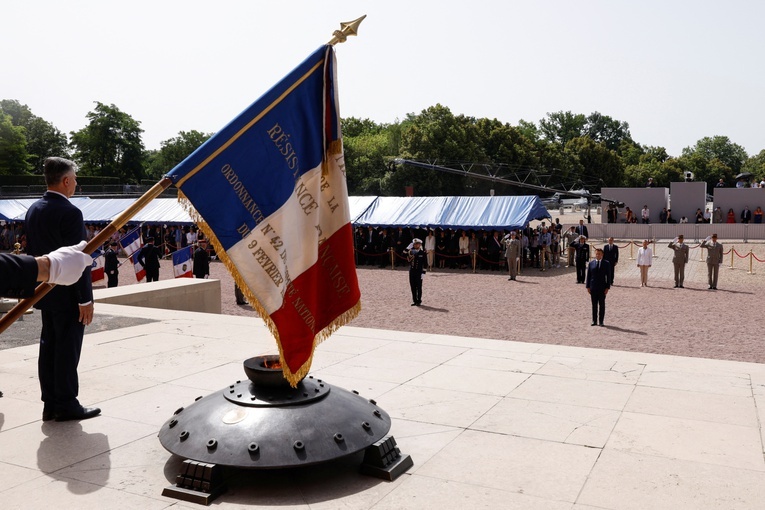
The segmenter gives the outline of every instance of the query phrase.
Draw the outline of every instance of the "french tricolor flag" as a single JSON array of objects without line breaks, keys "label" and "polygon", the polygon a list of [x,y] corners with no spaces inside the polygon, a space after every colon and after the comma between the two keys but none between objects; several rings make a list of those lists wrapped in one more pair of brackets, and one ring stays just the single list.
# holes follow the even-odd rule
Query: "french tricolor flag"
[{"label": "french tricolor flag", "polygon": [[285,376],[293,386],[308,373],[315,347],[336,329],[353,319],[360,312],[360,296],[355,267],[340,126],[336,79],[336,63],[332,46],[327,45],[320,48],[287,76],[170,172],[168,176],[179,189],[179,197],[191,206],[191,212],[235,280],[276,337]]},{"label": "french tricolor flag", "polygon": [[138,261],[138,251],[129,256],[130,261],[133,266],[136,276],[137,282],[140,282],[144,280],[146,276],[146,272],[144,268]]},{"label": "french tricolor flag", "polygon": [[91,254],[93,259],[93,263],[91,267],[91,278],[93,282],[105,279],[105,270],[104,266],[105,262],[104,251],[98,249]]},{"label": "french tricolor flag", "polygon": [[135,228],[126,234],[121,238],[119,242],[122,248],[125,252],[128,257],[138,252],[143,245],[142,242],[140,232],[140,228]]},{"label": "french tricolor flag", "polygon": [[192,276],[191,252],[194,247],[186,247],[188,248],[183,248],[172,253],[173,266],[174,270],[174,278],[191,278]]}]

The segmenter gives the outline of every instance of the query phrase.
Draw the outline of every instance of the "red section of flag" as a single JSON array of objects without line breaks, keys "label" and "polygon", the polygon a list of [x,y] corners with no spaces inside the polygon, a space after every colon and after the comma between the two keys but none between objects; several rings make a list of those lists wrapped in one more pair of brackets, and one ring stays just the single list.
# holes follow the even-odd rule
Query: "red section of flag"
[{"label": "red section of flag", "polygon": [[359,302],[360,297],[354,259],[352,230],[351,225],[347,224],[328,239],[319,248],[319,258],[316,263],[293,280],[294,296],[302,296],[298,299],[293,299],[289,290],[285,293],[283,306],[270,316],[277,328],[284,360],[292,373],[297,373],[302,366],[310,360],[314,347],[313,343],[315,335]]}]

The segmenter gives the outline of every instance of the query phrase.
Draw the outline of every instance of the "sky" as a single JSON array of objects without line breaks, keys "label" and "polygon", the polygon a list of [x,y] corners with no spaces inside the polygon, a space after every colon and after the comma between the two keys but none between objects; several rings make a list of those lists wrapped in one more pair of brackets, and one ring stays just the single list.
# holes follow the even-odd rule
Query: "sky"
[{"label": "sky", "polygon": [[457,115],[493,118],[516,126],[521,119],[538,124],[549,112],[570,111],[587,115],[596,111],[629,124],[633,139],[643,145],[664,147],[674,157],[704,137],[727,136],[753,156],[765,148],[765,38],[761,29],[765,14],[765,2],[689,0],[551,0],[547,1],[319,0],[272,1],[122,0],[25,0],[0,6],[0,99],[15,99],[66,133],[84,128],[96,101],[114,105],[141,123],[145,148],[153,150],[182,131],[216,132],[330,38],[341,22],[367,15],[356,36],[336,46],[341,114],[389,124],[439,103]]}]

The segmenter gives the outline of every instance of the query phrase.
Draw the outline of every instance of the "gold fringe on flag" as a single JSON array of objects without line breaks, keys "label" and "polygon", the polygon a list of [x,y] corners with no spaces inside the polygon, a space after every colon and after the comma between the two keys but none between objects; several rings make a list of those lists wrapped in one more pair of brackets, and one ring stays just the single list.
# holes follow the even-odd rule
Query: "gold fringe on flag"
[{"label": "gold fringe on flag", "polygon": [[[245,296],[252,307],[261,318],[275,339],[279,350],[280,361],[284,376],[293,388],[309,373],[313,358],[313,353],[316,347],[338,329],[353,320],[361,312],[361,301],[357,302],[355,305],[339,316],[314,336],[310,357],[296,372],[292,372],[285,361],[279,334],[275,324],[268,313],[246,283],[229,257],[215,234],[182,191],[178,188],[178,202],[204,234],[212,245],[218,257],[232,276],[236,284]],[[333,145],[339,141],[332,141]],[[340,149],[342,145],[340,140]]]}]

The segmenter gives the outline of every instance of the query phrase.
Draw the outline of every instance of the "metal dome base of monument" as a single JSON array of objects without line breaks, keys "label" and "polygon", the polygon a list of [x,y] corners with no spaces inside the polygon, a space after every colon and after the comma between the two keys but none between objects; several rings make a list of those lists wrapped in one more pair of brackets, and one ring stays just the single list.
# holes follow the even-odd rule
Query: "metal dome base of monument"
[{"label": "metal dome base of monument", "polygon": [[290,387],[277,364],[279,356],[262,356],[245,360],[244,367],[249,380],[240,381],[177,410],[161,428],[158,436],[162,446],[170,452],[185,459],[183,470],[176,479],[176,486],[166,488],[163,495],[194,502],[206,504],[223,490],[221,467],[245,469],[281,469],[320,464],[365,450],[361,473],[392,480],[414,464],[408,455],[401,455],[393,438],[387,435],[391,426],[391,418],[374,401],[311,376],[300,381],[295,388]]}]

